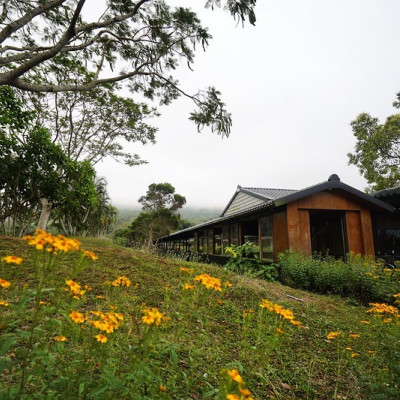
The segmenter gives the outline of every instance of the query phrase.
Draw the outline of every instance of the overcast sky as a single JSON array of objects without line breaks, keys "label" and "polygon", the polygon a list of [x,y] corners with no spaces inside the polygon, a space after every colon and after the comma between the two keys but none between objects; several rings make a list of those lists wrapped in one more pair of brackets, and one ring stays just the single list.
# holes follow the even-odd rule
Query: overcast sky
[{"label": "overcast sky", "polygon": [[136,206],[138,198],[145,193],[150,183],[170,182],[179,194],[186,196],[188,207],[225,207],[239,184],[244,186],[298,189],[324,181],[333,173],[337,173],[342,181],[362,190],[367,186],[356,167],[347,165],[347,153],[352,151],[355,143],[349,123],[361,112],[368,112],[382,120],[397,111],[391,106],[400,87],[400,0],[259,0],[256,9],[257,22],[255,27],[237,25],[227,12],[203,10],[204,0],[170,0],[168,4],[190,6],[200,15],[203,25],[208,26],[213,38],[206,52],[198,51],[193,73],[183,67],[177,74],[183,88],[192,92],[214,85],[222,92],[223,99],[233,117],[231,137],[223,139],[207,130],[198,133],[195,125],[187,119],[194,106],[188,99],[180,99],[169,106],[160,109],[162,116],[152,121],[159,129],[156,145],[141,146],[135,144],[128,147],[139,154],[150,163],[132,168],[107,160],[97,166],[98,174],[107,178],[109,192],[115,206]]}]

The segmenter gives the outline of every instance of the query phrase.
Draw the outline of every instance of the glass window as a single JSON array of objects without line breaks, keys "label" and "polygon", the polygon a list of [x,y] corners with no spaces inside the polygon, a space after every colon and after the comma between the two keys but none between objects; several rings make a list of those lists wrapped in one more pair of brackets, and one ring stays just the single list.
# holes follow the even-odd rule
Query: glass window
[{"label": "glass window", "polygon": [[239,238],[239,231],[237,222],[232,224],[230,224],[230,244],[234,245],[238,245],[239,243],[238,236]]},{"label": "glass window", "polygon": [[222,254],[225,254],[225,249],[230,246],[229,237],[229,225],[227,224],[222,226]]},{"label": "glass window", "polygon": [[199,253],[203,253],[205,252],[204,245],[205,241],[204,240],[204,231],[200,231],[198,235],[198,251]]},{"label": "glass window", "polygon": [[189,237],[186,242],[187,244],[187,251],[192,252],[194,248],[194,237]]},{"label": "glass window", "polygon": [[260,218],[261,243],[261,258],[264,260],[274,262],[273,245],[273,234],[272,215]]},{"label": "glass window", "polygon": [[209,254],[213,254],[214,247],[213,246],[213,239],[214,234],[213,229],[209,229],[207,235],[207,253]]},{"label": "glass window", "polygon": [[221,255],[222,253],[222,228],[215,228],[214,231],[214,254]]}]

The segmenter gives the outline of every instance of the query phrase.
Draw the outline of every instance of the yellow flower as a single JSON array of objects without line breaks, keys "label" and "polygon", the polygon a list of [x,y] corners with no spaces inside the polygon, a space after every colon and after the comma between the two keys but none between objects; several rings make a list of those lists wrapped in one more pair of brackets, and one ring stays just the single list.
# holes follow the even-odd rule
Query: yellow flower
[{"label": "yellow flower", "polygon": [[358,334],[349,334],[349,337],[353,338],[357,338],[361,336]]},{"label": "yellow flower", "polygon": [[56,336],[55,335],[54,340],[58,342],[63,342],[67,341],[67,338],[64,336]]},{"label": "yellow flower", "polygon": [[370,321],[365,320],[361,320],[360,323],[365,324],[370,324]]},{"label": "yellow flower", "polygon": [[39,301],[39,305],[50,305],[51,303],[47,301],[41,301],[43,300]]},{"label": "yellow flower", "polygon": [[99,334],[94,336],[98,342],[105,343],[106,343],[108,339],[107,338],[106,336],[102,334]]},{"label": "yellow flower", "polygon": [[232,380],[238,382],[240,384],[244,384],[244,382],[241,376],[238,372],[238,371],[234,369],[232,370],[227,370],[227,373]]},{"label": "yellow flower", "polygon": [[367,313],[386,314],[398,315],[399,312],[397,308],[384,303],[370,303],[371,308],[367,311]]},{"label": "yellow flower", "polygon": [[180,271],[185,273],[192,274],[194,271],[194,269],[192,268],[180,267]]},{"label": "yellow flower", "polygon": [[158,326],[159,325],[160,325],[163,320],[166,321],[167,319],[164,313],[160,313],[158,309],[157,308],[153,308],[151,309],[145,309],[141,312],[145,315],[143,316],[142,317],[142,322],[147,325],[150,325],[154,324]]},{"label": "yellow flower", "polygon": [[102,295],[97,295],[96,298],[99,299],[104,299],[104,296]]},{"label": "yellow flower", "polygon": [[9,303],[4,300],[0,300],[0,305],[5,307],[9,306]]},{"label": "yellow flower", "polygon": [[346,350],[351,351],[353,349],[350,347],[346,347]]},{"label": "yellow flower", "polygon": [[251,394],[250,390],[241,388],[239,388],[239,390],[242,395],[248,397],[246,396],[251,396]]},{"label": "yellow flower", "polygon": [[352,353],[351,356],[353,358],[359,356],[359,353]]},{"label": "yellow flower", "polygon": [[83,250],[84,255],[89,258],[90,258],[94,261],[96,261],[98,258],[93,252],[85,250],[84,252]]},{"label": "yellow flower", "polygon": [[0,278],[0,286],[4,288],[7,288],[11,286],[11,283],[8,281]]},{"label": "yellow flower", "polygon": [[65,252],[78,250],[80,245],[79,241],[75,239],[69,239],[61,235],[55,236],[42,230],[37,230],[34,236],[27,235],[23,239],[28,241],[28,244],[35,247],[39,251],[44,249],[48,252],[52,252],[61,251]]},{"label": "yellow flower", "polygon": [[125,276],[121,276],[117,278],[112,282],[111,281],[111,285],[116,287],[119,286],[123,286],[130,287],[131,285],[131,281]]},{"label": "yellow flower", "polygon": [[222,292],[221,284],[221,280],[219,278],[215,278],[207,274],[202,274],[195,277],[194,278],[195,281],[200,282],[208,289],[212,289],[216,291]]},{"label": "yellow flower", "polygon": [[19,265],[23,262],[23,258],[15,256],[7,256],[3,258],[3,259],[6,263]]},{"label": "yellow flower", "polygon": [[392,322],[393,319],[391,318],[386,318],[381,321],[384,323],[388,323]]},{"label": "yellow flower", "polygon": [[263,299],[262,300],[259,307],[264,308],[278,315],[287,320],[294,325],[299,326],[301,326],[301,322],[297,321],[292,311],[284,308],[281,306],[277,304],[275,304],[270,301]]},{"label": "yellow flower", "polygon": [[166,392],[167,390],[166,386],[162,385],[160,385],[159,388],[161,392]]},{"label": "yellow flower", "polygon": [[340,333],[342,332],[336,331],[332,331],[334,332],[330,332],[327,336],[327,339],[333,339],[342,334]]},{"label": "yellow flower", "polygon": [[226,396],[226,400],[240,400],[239,396],[235,394],[227,394]]},{"label": "yellow flower", "polygon": [[69,315],[69,316],[73,321],[76,324],[85,322],[85,318],[83,314],[77,311],[72,311]]},{"label": "yellow flower", "polygon": [[222,284],[226,287],[231,287],[234,285],[228,281],[226,281]]},{"label": "yellow flower", "polygon": [[277,331],[277,333],[282,334],[285,332],[280,328],[278,326]]},{"label": "yellow flower", "polygon": [[194,290],[194,286],[186,283],[183,288],[185,290]]}]

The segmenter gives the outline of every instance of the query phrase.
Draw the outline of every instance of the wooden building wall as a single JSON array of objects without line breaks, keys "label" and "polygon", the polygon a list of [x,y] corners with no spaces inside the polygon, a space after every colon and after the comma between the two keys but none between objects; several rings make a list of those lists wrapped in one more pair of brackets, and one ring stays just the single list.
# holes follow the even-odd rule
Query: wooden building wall
[{"label": "wooden building wall", "polygon": [[[371,219],[371,214],[369,209],[355,201],[345,193],[329,192],[320,192],[299,200],[287,204],[286,214],[287,222],[287,232],[288,248],[301,251],[305,254],[311,255],[310,221],[309,214],[310,210],[319,210],[324,211],[331,210],[344,211],[346,218],[346,225],[348,244],[348,250],[357,253],[369,255],[374,255],[374,246]],[[274,238],[277,243],[275,252],[276,256],[284,246],[286,238],[284,234],[283,239]],[[282,221],[283,217],[274,217],[274,221],[278,220],[279,230],[282,231]]]}]

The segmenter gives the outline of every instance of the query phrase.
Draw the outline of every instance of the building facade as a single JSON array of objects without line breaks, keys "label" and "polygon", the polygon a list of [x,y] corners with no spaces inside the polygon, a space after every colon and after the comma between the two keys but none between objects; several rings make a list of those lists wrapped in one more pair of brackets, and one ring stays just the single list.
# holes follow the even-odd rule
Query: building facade
[{"label": "building facade", "polygon": [[358,254],[375,256],[374,231],[372,223],[392,219],[395,213],[395,207],[378,198],[360,191],[341,182],[338,176],[334,174],[326,181],[301,190],[238,187],[232,198],[218,218],[171,234],[161,239],[158,244],[166,251],[171,250],[183,252],[197,253],[213,261],[225,261],[225,249],[232,244],[239,245],[251,241],[257,246],[261,259],[266,262],[276,261],[279,253],[291,249],[310,255],[314,253],[329,254],[338,258],[345,258],[346,253],[351,252]]}]

